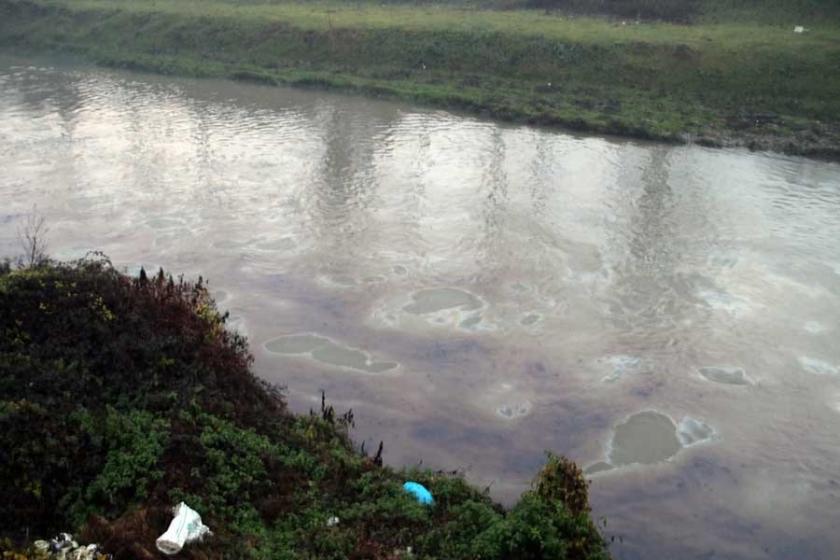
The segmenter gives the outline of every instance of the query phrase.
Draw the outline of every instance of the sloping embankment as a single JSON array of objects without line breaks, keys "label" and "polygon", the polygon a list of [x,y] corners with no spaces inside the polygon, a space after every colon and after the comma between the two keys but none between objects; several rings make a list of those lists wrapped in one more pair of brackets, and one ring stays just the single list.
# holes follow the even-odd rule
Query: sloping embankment
[{"label": "sloping embankment", "polygon": [[[589,514],[586,483],[579,468],[565,459],[551,457],[532,488],[508,513],[458,476],[418,469],[398,471],[382,465],[380,452],[371,458],[354,447],[347,433],[353,422],[352,411],[340,416],[322,401],[321,410],[307,415],[291,415],[280,395],[253,376],[245,339],[225,329],[225,316],[218,313],[203,281],[193,284],[159,274],[130,278],[119,273],[103,260],[64,264],[47,263],[14,271],[0,261],[0,555],[4,558],[44,558],[3,553],[11,547],[25,548],[31,539],[71,530],[83,543],[97,542],[117,559],[158,559],[154,541],[169,525],[171,506],[183,500],[197,510],[215,535],[204,543],[189,545],[178,558],[297,558],[342,559],[444,558],[608,560],[606,547]],[[415,480],[432,490],[434,504],[421,504],[401,488],[405,479]]]},{"label": "sloping embankment", "polygon": [[0,0],[0,46],[27,50],[73,52],[103,64],[166,73],[199,76],[223,76],[260,82],[330,87],[413,100],[424,104],[470,111],[503,119],[675,142],[694,141],[709,145],[739,145],[802,154],[840,157],[840,43],[834,23],[799,35],[786,28],[757,24],[673,25],[660,23],[635,25],[588,18],[571,19],[534,12],[493,12],[424,7],[306,4],[238,4],[214,1],[152,0]]}]

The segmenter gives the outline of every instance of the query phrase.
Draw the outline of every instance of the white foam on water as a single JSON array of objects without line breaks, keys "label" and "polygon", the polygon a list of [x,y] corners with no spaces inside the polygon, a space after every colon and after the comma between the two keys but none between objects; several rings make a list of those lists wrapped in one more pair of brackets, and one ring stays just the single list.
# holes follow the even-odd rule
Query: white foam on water
[{"label": "white foam on water", "polygon": [[513,292],[520,294],[530,292],[532,287],[524,283],[520,282],[516,282],[510,286]]},{"label": "white foam on water", "polygon": [[461,309],[470,311],[480,309],[484,306],[483,301],[477,296],[467,291],[456,288],[446,287],[442,288],[431,288],[418,291],[411,295],[413,302],[403,307],[403,311],[417,315],[433,314],[450,309]]},{"label": "white foam on water", "polygon": [[686,415],[677,426],[677,436],[683,447],[688,447],[713,440],[717,432],[710,426],[702,421]]},{"label": "white foam on water", "polygon": [[798,360],[802,368],[809,373],[816,375],[840,375],[840,369],[836,366],[826,361],[807,356],[800,356]]},{"label": "white foam on water", "polygon": [[500,416],[508,420],[513,420],[528,415],[532,408],[532,404],[528,401],[521,401],[523,402],[501,404],[496,410],[496,413]]},{"label": "white foam on water", "polygon": [[458,326],[463,329],[470,330],[476,330],[482,320],[481,314],[476,314],[467,317],[460,322]]},{"label": "white foam on water", "polygon": [[647,410],[633,414],[615,426],[608,456],[609,463],[618,466],[637,464],[651,464],[670,460],[682,447],[676,432],[676,426],[669,416],[653,410]]},{"label": "white foam on water", "polygon": [[355,279],[348,275],[340,275],[342,274],[334,275],[323,274],[318,276],[317,277],[317,282],[323,286],[330,288],[350,288],[355,287],[359,284]]},{"label": "white foam on water", "polygon": [[536,312],[532,312],[525,315],[519,321],[520,325],[527,327],[531,327],[535,325],[542,320],[542,315]]},{"label": "white foam on water", "polygon": [[745,385],[752,385],[753,381],[747,376],[744,369],[736,366],[720,365],[722,366],[707,366],[698,368],[698,372],[703,379],[715,383],[738,386]]},{"label": "white foam on water", "polygon": [[641,358],[636,356],[620,354],[600,358],[597,360],[606,366],[609,372],[601,381],[607,383],[611,383],[616,381],[629,374],[639,373],[642,362]]},{"label": "white foam on water", "polygon": [[399,362],[374,360],[368,352],[355,348],[339,344],[327,337],[314,333],[299,333],[278,337],[264,342],[264,348],[270,353],[282,355],[292,355],[305,356],[323,364],[334,367],[371,374],[382,373],[399,368]]},{"label": "white foam on water", "polygon": [[468,291],[456,288],[432,288],[417,291],[407,295],[381,302],[371,312],[370,318],[375,323],[393,328],[409,329],[414,328],[423,328],[424,325],[470,332],[493,332],[498,329],[498,325],[486,317],[485,312],[487,308],[486,302],[478,296]]},{"label": "white foam on water", "polygon": [[707,305],[713,309],[724,311],[737,318],[743,317],[751,312],[754,306],[751,301],[743,297],[725,292],[710,290],[700,290],[697,294]]},{"label": "white foam on water", "polygon": [[714,440],[718,433],[713,427],[701,420],[686,415],[676,425],[671,417],[656,410],[645,410],[629,416],[615,426],[611,436],[605,447],[605,459],[588,466],[585,472],[590,475],[615,468],[652,464],[670,461],[683,449]]},{"label": "white foam on water", "polygon": [[514,384],[507,382],[503,382],[488,385],[485,390],[477,394],[474,402],[477,407],[485,411],[489,409],[494,411],[496,416],[506,421],[510,421],[522,418],[530,414],[534,407],[531,395],[518,389]]},{"label": "white foam on water", "polygon": [[820,334],[830,329],[827,326],[817,321],[807,321],[803,326],[804,330],[812,334]]}]

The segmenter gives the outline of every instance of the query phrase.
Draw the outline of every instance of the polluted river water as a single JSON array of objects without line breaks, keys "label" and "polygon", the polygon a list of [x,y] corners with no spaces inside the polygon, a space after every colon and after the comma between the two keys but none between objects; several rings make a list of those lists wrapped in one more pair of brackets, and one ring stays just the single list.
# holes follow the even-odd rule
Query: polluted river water
[{"label": "polluted river water", "polygon": [[595,517],[605,517],[614,558],[839,558],[840,554],[840,219],[840,165],[780,155],[569,135],[560,131],[508,125],[402,104],[320,92],[130,74],[53,61],[1,58],[0,68],[0,252],[18,254],[17,233],[34,206],[47,220],[50,255],[68,260],[98,249],[131,274],[142,266],[209,278],[220,308],[231,312],[230,326],[248,336],[258,375],[283,385],[295,411],[317,406],[322,389],[337,409],[354,409],[356,441],[372,449],[383,439],[387,463],[459,470],[504,503],[513,503],[542,464],[545,449],[565,454],[587,468]]}]

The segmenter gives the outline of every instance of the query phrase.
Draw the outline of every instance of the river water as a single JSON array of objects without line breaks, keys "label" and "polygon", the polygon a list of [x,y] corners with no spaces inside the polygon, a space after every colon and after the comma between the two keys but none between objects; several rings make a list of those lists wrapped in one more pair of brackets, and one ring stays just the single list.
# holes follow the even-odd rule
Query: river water
[{"label": "river water", "polygon": [[209,278],[221,308],[230,310],[233,327],[248,335],[259,375],[285,385],[294,410],[319,406],[321,389],[339,410],[353,408],[357,421],[354,437],[372,450],[383,439],[387,463],[459,470],[507,504],[515,500],[551,450],[570,456],[590,470],[594,515],[605,516],[615,558],[840,558],[840,233],[840,165],[779,155],[651,144],[506,125],[429,109],[321,92],[148,76],[70,65],[0,58],[0,254],[18,254],[17,232],[34,206],[48,219],[50,254],[70,259],[98,249],[131,273],[141,265]]}]

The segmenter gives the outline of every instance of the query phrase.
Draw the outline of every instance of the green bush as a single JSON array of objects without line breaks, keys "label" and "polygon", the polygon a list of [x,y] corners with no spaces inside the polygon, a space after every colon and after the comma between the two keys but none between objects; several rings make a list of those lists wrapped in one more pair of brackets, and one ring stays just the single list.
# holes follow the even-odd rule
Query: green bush
[{"label": "green bush", "polygon": [[[102,422],[94,422],[91,417],[83,421],[85,430],[105,456],[101,471],[86,488],[79,507],[93,505],[98,510],[113,514],[123,511],[126,506],[147,498],[150,486],[162,478],[163,472],[159,465],[169,433],[169,422],[146,411],[133,410],[123,414],[109,406]],[[73,517],[78,523],[82,523],[90,512],[82,510],[82,514]]]},{"label": "green bush", "polygon": [[[168,527],[171,507],[182,500],[198,510],[215,535],[209,542],[188,547],[185,558],[391,558],[410,547],[418,558],[605,558],[605,545],[589,519],[585,485],[568,462],[552,457],[530,493],[509,514],[459,477],[428,471],[395,471],[355,450],[348,435],[353,413],[340,416],[327,404],[309,415],[291,416],[278,392],[253,377],[245,340],[224,328],[226,317],[217,312],[202,280],[194,284],[163,274],[130,278],[115,271],[104,259],[0,271],[0,527],[0,537],[26,545],[26,539],[70,530],[103,545],[119,559],[154,556],[154,539]],[[420,505],[400,487],[409,478],[425,484],[437,498],[433,508]],[[328,527],[328,518],[338,516],[340,524]]]}]

